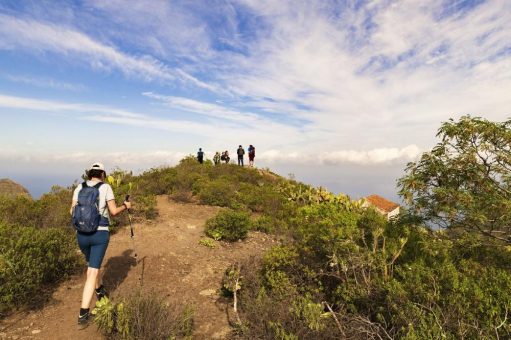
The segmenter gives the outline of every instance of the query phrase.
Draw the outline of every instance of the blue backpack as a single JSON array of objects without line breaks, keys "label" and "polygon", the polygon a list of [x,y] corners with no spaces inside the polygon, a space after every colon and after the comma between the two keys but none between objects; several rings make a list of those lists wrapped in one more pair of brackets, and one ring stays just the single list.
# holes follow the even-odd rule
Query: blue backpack
[{"label": "blue backpack", "polygon": [[96,231],[101,221],[101,216],[99,210],[99,188],[103,183],[101,182],[91,187],[85,182],[82,183],[82,188],[79,192],[77,205],[74,207],[72,220],[74,228],[79,232],[84,233],[91,233]]}]

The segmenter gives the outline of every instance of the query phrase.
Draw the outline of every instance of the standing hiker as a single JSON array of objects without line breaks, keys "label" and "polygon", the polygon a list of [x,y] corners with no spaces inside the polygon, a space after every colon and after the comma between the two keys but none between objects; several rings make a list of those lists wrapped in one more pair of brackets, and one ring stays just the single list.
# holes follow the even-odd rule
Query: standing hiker
[{"label": "standing hiker", "polygon": [[73,224],[77,232],[77,239],[80,250],[83,253],[88,264],[86,281],[84,287],[78,321],[80,328],[85,328],[88,324],[92,298],[95,292],[98,301],[108,294],[107,293],[102,283],[102,274],[100,270],[105,253],[109,243],[109,221],[110,215],[114,216],[126,210],[131,208],[131,203],[126,201],[119,207],[116,206],[115,199],[111,185],[102,182],[106,179],[106,174],[102,163],[94,163],[87,173],[88,180],[77,186],[73,194],[71,209]]},{"label": "standing hiker", "polygon": [[203,164],[203,161],[204,153],[200,147],[199,150],[197,153],[197,159],[200,164]]},{"label": "standing hiker", "polygon": [[221,156],[219,152],[217,151],[214,156],[213,159],[215,165],[216,165],[220,164],[221,158]]},{"label": "standing hiker", "polygon": [[238,165],[244,166],[242,165],[244,165],[243,160],[244,162],[244,157],[245,151],[242,147],[242,145],[239,145],[239,148],[237,149],[238,161]]},{"label": "standing hiker", "polygon": [[250,145],[248,149],[249,162],[249,166],[252,167],[253,167],[254,163],[255,153],[255,147],[252,145]]}]

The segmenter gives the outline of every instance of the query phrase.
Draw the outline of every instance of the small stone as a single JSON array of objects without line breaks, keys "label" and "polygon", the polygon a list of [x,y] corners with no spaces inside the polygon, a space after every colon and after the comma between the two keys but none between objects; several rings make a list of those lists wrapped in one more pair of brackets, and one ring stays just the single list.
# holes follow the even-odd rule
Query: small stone
[{"label": "small stone", "polygon": [[212,296],[216,294],[216,290],[211,288],[210,289],[206,289],[199,292],[200,295],[205,296]]},{"label": "small stone", "polygon": [[34,324],[32,321],[29,326],[32,327]]},{"label": "small stone", "polygon": [[36,329],[32,331],[32,334],[37,334],[41,333],[41,330],[37,329]]}]

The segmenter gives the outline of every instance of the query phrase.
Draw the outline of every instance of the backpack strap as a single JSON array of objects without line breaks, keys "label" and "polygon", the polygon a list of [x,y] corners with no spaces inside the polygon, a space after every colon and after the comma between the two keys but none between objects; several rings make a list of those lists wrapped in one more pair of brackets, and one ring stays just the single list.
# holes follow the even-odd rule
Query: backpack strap
[{"label": "backpack strap", "polygon": [[84,188],[88,187],[88,186],[85,180],[82,184],[82,188]]},{"label": "backpack strap", "polygon": [[98,189],[102,186],[101,185],[105,184],[102,182],[100,182],[93,186],[94,188]]}]

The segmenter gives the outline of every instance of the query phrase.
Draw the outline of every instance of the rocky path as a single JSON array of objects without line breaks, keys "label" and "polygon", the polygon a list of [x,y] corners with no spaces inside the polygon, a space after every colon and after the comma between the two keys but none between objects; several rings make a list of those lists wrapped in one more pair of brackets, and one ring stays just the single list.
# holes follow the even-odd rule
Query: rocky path
[{"label": "rocky path", "polygon": [[[224,339],[230,330],[226,309],[231,308],[228,302],[218,294],[224,270],[235,261],[255,255],[259,255],[275,243],[268,235],[255,232],[250,234],[246,240],[230,244],[216,241],[216,247],[212,249],[198,243],[204,236],[204,225],[207,219],[214,216],[220,208],[191,204],[183,204],[170,201],[164,195],[158,199],[159,218],[151,223],[135,224],[137,260],[133,257],[133,248],[128,228],[121,230],[111,237],[110,244],[103,264],[105,269],[104,281],[113,299],[129,294],[139,288],[157,292],[168,299],[170,303],[191,304],[195,307],[193,339]],[[102,337],[93,325],[84,330],[77,330],[76,321],[84,279],[84,275],[80,275],[61,283],[50,300],[41,310],[16,313],[0,322],[0,339],[101,339]]]}]

